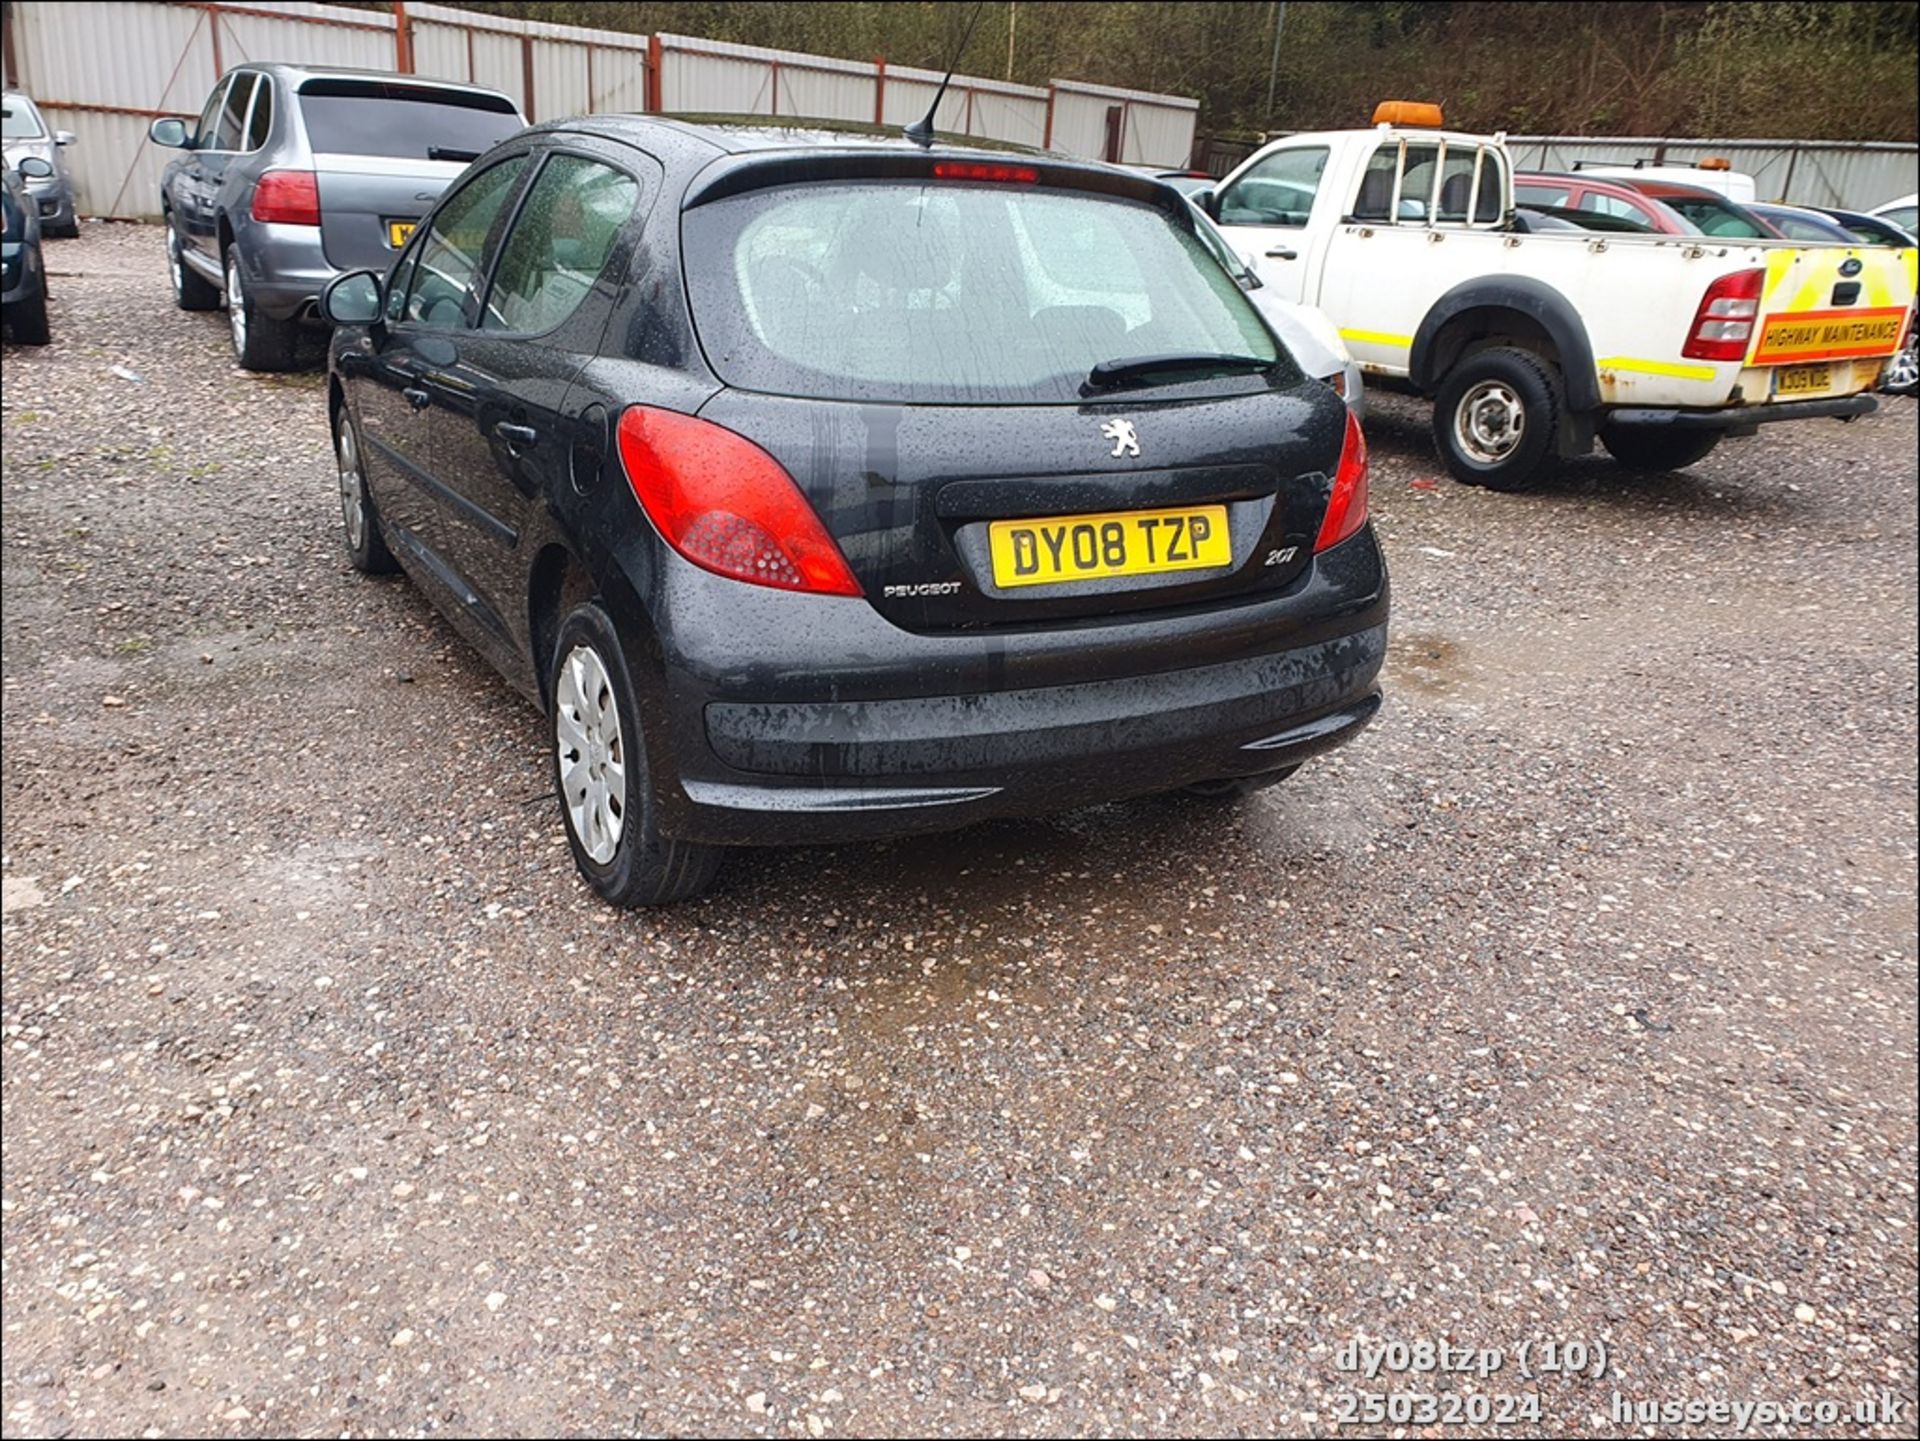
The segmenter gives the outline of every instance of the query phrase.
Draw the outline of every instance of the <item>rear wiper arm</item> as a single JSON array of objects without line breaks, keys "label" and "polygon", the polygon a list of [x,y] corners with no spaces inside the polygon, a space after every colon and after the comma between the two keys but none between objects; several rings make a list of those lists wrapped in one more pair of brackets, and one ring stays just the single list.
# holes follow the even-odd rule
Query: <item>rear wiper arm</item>
[{"label": "rear wiper arm", "polygon": [[1103,388],[1150,375],[1208,371],[1258,371],[1271,369],[1276,363],[1275,358],[1219,353],[1175,353],[1122,358],[1100,362],[1091,368],[1086,383],[1089,387]]},{"label": "rear wiper arm", "polygon": [[431,160],[444,161],[471,162],[479,157],[480,152],[457,148],[435,145],[429,145],[426,157]]}]

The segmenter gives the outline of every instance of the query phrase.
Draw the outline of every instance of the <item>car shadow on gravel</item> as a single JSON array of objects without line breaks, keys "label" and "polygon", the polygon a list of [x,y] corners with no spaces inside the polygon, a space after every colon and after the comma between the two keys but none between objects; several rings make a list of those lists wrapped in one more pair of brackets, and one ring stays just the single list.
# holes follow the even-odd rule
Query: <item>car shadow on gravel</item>
[{"label": "car shadow on gravel", "polygon": [[[1572,499],[1626,513],[1646,510],[1695,512],[1716,518],[1790,523],[1815,519],[1818,501],[1775,482],[1754,489],[1744,473],[1751,462],[1741,447],[1757,447],[1760,437],[1726,440],[1698,468],[1671,472],[1643,472],[1627,469],[1609,457],[1597,442],[1593,454],[1559,463],[1540,483],[1523,492],[1485,494],[1503,504],[1539,506]],[[1371,408],[1364,428],[1377,459],[1395,458],[1437,478],[1440,484],[1468,491],[1476,490],[1450,478],[1434,450],[1429,425],[1429,411],[1423,402],[1396,395]]]}]

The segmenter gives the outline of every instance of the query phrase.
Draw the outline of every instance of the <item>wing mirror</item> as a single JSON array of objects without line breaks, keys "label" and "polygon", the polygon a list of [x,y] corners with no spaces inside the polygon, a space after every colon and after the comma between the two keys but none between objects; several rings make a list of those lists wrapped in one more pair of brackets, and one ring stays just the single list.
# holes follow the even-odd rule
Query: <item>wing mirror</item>
[{"label": "wing mirror", "polygon": [[1219,193],[1216,187],[1209,187],[1195,193],[1191,198],[1192,202],[1212,219],[1218,222],[1220,217]]},{"label": "wing mirror", "polygon": [[55,132],[53,137],[56,145],[62,147],[71,146],[75,141],[75,136],[72,131],[61,130]]},{"label": "wing mirror", "polygon": [[320,302],[321,313],[334,325],[369,325],[379,320],[382,314],[383,296],[380,278],[369,270],[357,270],[340,275],[323,290]]},{"label": "wing mirror", "polygon": [[43,179],[52,177],[55,173],[53,166],[48,160],[38,156],[29,156],[20,160],[16,168],[21,176],[34,179]]},{"label": "wing mirror", "polygon": [[164,147],[185,149],[190,146],[185,122],[177,118],[168,117],[154,120],[149,127],[149,138],[155,143]]}]

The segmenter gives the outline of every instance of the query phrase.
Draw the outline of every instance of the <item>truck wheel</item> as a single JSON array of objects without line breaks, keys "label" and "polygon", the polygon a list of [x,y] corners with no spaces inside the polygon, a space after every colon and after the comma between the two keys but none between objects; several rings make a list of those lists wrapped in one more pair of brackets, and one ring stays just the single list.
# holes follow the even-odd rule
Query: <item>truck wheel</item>
[{"label": "truck wheel", "polygon": [[1602,429],[1600,439],[1610,454],[1624,466],[1637,471],[1660,472],[1680,470],[1702,459],[1716,447],[1722,437],[1720,432],[1645,426],[1622,426]]},{"label": "truck wheel", "polygon": [[1540,483],[1551,466],[1563,407],[1561,383],[1553,366],[1534,354],[1511,346],[1478,351],[1452,369],[1438,390],[1432,419],[1436,446],[1454,478],[1504,492],[1522,491]]}]

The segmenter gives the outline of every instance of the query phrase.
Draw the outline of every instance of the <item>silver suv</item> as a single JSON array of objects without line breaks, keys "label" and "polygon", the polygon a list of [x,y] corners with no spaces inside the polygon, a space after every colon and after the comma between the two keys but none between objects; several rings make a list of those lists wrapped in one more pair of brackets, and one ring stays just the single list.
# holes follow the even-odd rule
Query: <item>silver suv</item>
[{"label": "silver suv", "polygon": [[249,370],[287,370],[319,362],[325,329],[316,305],[322,288],[339,273],[363,268],[385,271],[425,212],[471,159],[525,127],[513,100],[494,90],[391,73],[264,63],[236,67],[217,82],[195,126],[174,117],[154,121],[148,133],[155,143],[184,151],[162,174],[161,198],[173,290],[180,309],[209,310],[226,303],[235,357]]}]

